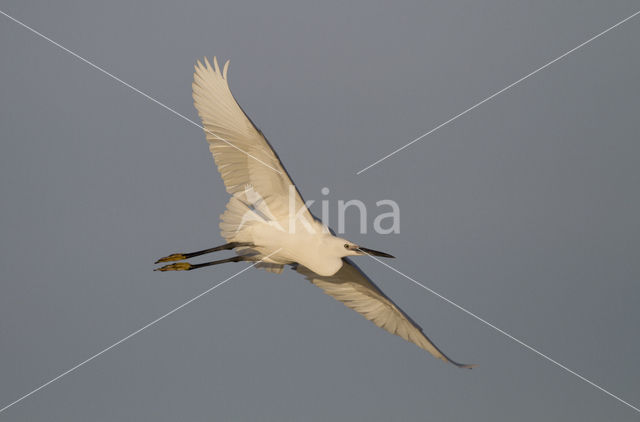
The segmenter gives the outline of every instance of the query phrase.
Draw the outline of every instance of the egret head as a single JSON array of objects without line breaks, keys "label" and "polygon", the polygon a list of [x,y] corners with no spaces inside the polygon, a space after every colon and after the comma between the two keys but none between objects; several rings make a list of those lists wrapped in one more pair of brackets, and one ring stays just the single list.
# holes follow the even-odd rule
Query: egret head
[{"label": "egret head", "polygon": [[339,256],[343,257],[348,256],[365,255],[369,255],[382,257],[389,258],[396,258],[389,254],[382,252],[362,247],[356,244],[345,239],[339,238],[334,239],[335,247],[339,252]]}]

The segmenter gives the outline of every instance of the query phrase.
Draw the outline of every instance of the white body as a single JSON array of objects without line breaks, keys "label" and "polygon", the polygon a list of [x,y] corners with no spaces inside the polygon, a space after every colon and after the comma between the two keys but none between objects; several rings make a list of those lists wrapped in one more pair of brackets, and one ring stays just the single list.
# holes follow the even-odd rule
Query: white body
[{"label": "white body", "polygon": [[[214,57],[214,67],[205,58],[205,65],[199,62],[195,68],[193,87],[194,103],[202,120],[209,147],[228,192],[232,195],[221,218],[221,235],[229,242],[240,242],[249,246],[235,247],[238,253],[258,262],[257,266],[279,274],[286,264],[296,264],[297,270],[327,293],[384,329],[413,343],[440,359],[465,367],[449,359],[425,336],[421,329],[392,302],[356,267],[343,257],[354,255],[363,255],[367,250],[335,236],[311,215],[277,156],[262,134],[244,113],[231,94],[227,79],[228,61],[222,70]],[[368,249],[369,253],[382,254]]]},{"label": "white body", "polygon": [[321,230],[311,233],[303,229],[292,234],[266,223],[258,223],[251,226],[249,230],[250,241],[257,246],[250,248],[257,251],[260,258],[264,258],[264,262],[280,265],[298,263],[308,268],[319,275],[328,276],[335,274],[342,266],[342,255],[337,255],[333,246],[337,243],[343,252],[347,252],[343,245],[347,242]]}]

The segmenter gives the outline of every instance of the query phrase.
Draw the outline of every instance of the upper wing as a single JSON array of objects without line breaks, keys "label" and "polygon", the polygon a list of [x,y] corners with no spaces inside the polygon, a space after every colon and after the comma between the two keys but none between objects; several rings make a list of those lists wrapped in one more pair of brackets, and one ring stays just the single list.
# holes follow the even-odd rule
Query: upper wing
[{"label": "upper wing", "polygon": [[319,276],[303,266],[298,266],[297,271],[302,274],[314,284],[319,287],[327,294],[340,301],[380,327],[413,343],[432,354],[433,356],[462,368],[471,368],[475,365],[460,364],[450,359],[425,335],[420,327],[415,323],[389,299],[353,264],[348,260],[344,259],[344,264],[338,272],[332,276]]},{"label": "upper wing", "polygon": [[275,213],[282,212],[283,203],[287,211],[290,191],[294,197],[295,212],[305,207],[302,217],[310,222],[314,219],[306,208],[302,199],[280,161],[260,130],[256,128],[235,100],[228,85],[227,74],[229,62],[225,62],[222,72],[215,57],[213,67],[206,58],[204,66],[199,60],[195,66],[194,81],[192,85],[194,104],[202,121],[208,143],[227,190],[231,194],[240,193],[249,187],[256,191]]}]

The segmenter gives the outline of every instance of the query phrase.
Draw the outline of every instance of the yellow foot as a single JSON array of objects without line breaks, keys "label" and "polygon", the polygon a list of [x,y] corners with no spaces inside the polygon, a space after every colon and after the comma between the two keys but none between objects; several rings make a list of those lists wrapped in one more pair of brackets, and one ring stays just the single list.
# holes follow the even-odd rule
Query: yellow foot
[{"label": "yellow foot", "polygon": [[182,263],[178,263],[167,265],[166,266],[153,270],[156,271],[183,271],[190,270],[191,268],[191,264],[186,262],[180,262]]},{"label": "yellow foot", "polygon": [[177,253],[159,259],[154,263],[157,264],[163,262],[179,261],[182,260],[186,259],[186,255]]}]

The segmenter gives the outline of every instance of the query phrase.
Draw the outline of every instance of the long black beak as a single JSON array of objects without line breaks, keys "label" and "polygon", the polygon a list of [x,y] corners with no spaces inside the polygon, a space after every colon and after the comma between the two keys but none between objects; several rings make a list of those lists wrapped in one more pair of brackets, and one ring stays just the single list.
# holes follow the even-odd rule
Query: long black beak
[{"label": "long black beak", "polygon": [[395,258],[395,257],[389,254],[382,252],[362,247],[358,247],[359,250],[365,253],[370,255],[388,258]]}]

